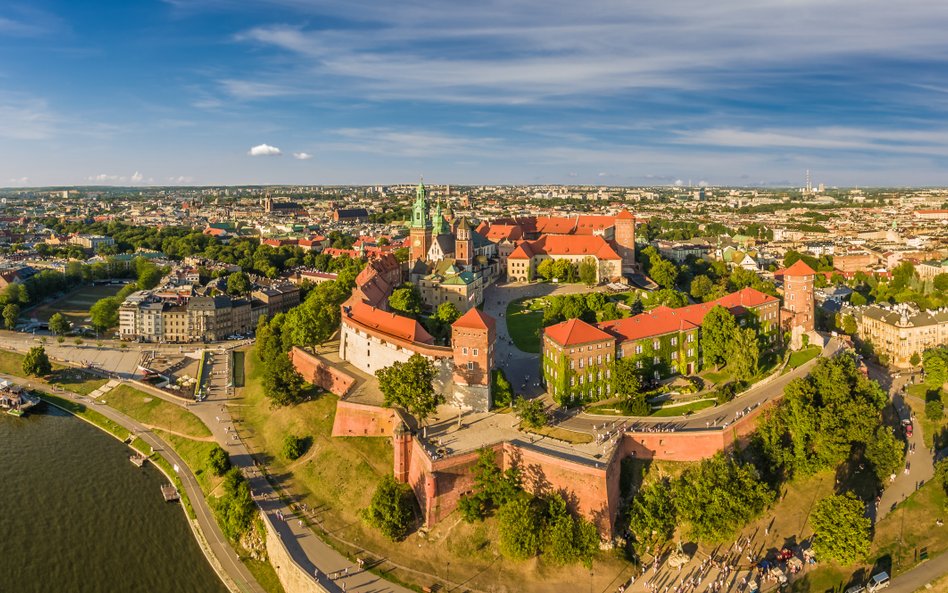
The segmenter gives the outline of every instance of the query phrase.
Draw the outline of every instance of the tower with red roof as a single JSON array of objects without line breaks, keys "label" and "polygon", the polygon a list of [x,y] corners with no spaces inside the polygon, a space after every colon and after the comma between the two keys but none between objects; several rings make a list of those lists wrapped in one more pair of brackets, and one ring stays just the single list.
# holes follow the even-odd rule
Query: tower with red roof
[{"label": "tower with red roof", "polygon": [[804,332],[812,332],[815,328],[815,316],[814,283],[816,272],[802,260],[799,260],[788,268],[775,272],[776,276],[783,276],[784,290],[784,303],[781,322],[792,331],[797,327]]},{"label": "tower with red roof", "polygon": [[618,252],[622,259],[622,273],[628,273],[634,272],[635,264],[635,218],[628,210],[624,210],[615,217],[615,241]]},{"label": "tower with red roof", "polygon": [[484,412],[488,411],[492,404],[491,389],[491,372],[494,362],[494,352],[496,337],[496,324],[495,320],[475,307],[468,311],[452,324],[452,338],[451,342],[454,366],[453,379],[455,383],[455,404],[463,408]]}]

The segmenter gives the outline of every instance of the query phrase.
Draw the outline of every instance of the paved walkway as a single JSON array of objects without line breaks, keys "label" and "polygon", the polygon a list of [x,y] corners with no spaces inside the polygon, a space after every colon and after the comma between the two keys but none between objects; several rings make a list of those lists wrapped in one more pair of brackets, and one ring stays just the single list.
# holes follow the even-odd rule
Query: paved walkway
[{"label": "paved walkway", "polygon": [[[59,397],[84,405],[124,427],[162,454],[169,462],[179,468],[178,475],[189,498],[200,530],[218,565],[241,593],[265,593],[238,557],[221,531],[193,474],[183,460],[173,450],[149,429],[135,420],[108,406],[75,393],[42,385],[37,387],[52,391]],[[0,376],[15,383],[32,387],[32,383],[26,379],[4,375]]]}]

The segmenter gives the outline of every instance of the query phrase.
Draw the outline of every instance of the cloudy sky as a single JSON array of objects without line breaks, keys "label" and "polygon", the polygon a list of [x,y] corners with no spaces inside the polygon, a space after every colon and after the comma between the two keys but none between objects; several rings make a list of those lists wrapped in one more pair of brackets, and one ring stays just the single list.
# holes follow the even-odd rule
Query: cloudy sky
[{"label": "cloudy sky", "polygon": [[0,5],[0,186],[83,184],[394,183],[424,178],[436,183],[582,183],[635,185],[704,182],[717,185],[802,185],[806,168],[827,185],[948,185],[948,1],[939,0],[669,0],[660,3],[634,0],[87,0],[4,0]]}]

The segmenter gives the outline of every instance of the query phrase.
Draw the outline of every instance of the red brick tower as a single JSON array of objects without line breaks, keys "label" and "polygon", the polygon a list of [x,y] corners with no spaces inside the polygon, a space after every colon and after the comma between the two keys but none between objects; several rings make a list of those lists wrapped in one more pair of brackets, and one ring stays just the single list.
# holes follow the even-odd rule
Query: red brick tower
[{"label": "red brick tower", "polygon": [[784,311],[787,315],[784,323],[791,328],[799,327],[805,332],[813,331],[815,327],[814,281],[816,272],[802,260],[799,260],[789,267],[775,274],[779,275],[782,271],[784,286]]},{"label": "red brick tower", "polygon": [[393,436],[394,462],[394,476],[397,481],[401,483],[407,483],[409,479],[412,437],[409,429],[403,422],[399,422],[394,431]]},{"label": "red brick tower", "polygon": [[622,259],[622,273],[633,273],[635,266],[635,218],[628,210],[624,210],[615,217],[615,241],[618,253]]},{"label": "red brick tower", "polygon": [[467,218],[462,218],[459,222],[456,233],[455,256],[456,261],[459,265],[468,266],[473,264],[473,249],[472,230]]},{"label": "red brick tower", "polygon": [[488,411],[492,404],[490,388],[491,380],[490,372],[494,363],[494,346],[496,338],[496,327],[495,320],[476,308],[472,308],[452,325],[452,345],[454,362],[455,404],[463,408],[479,411]]}]

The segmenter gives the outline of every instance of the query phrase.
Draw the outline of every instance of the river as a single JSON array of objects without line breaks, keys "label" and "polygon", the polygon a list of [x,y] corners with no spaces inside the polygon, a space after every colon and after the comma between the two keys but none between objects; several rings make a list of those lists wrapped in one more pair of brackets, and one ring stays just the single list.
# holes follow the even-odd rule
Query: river
[{"label": "river", "polygon": [[0,593],[223,593],[227,591],[207,561],[194,538],[179,503],[164,503],[159,487],[168,480],[151,464],[139,469],[127,460],[132,451],[118,441],[83,421],[45,404],[42,410],[20,419],[0,414]]}]

